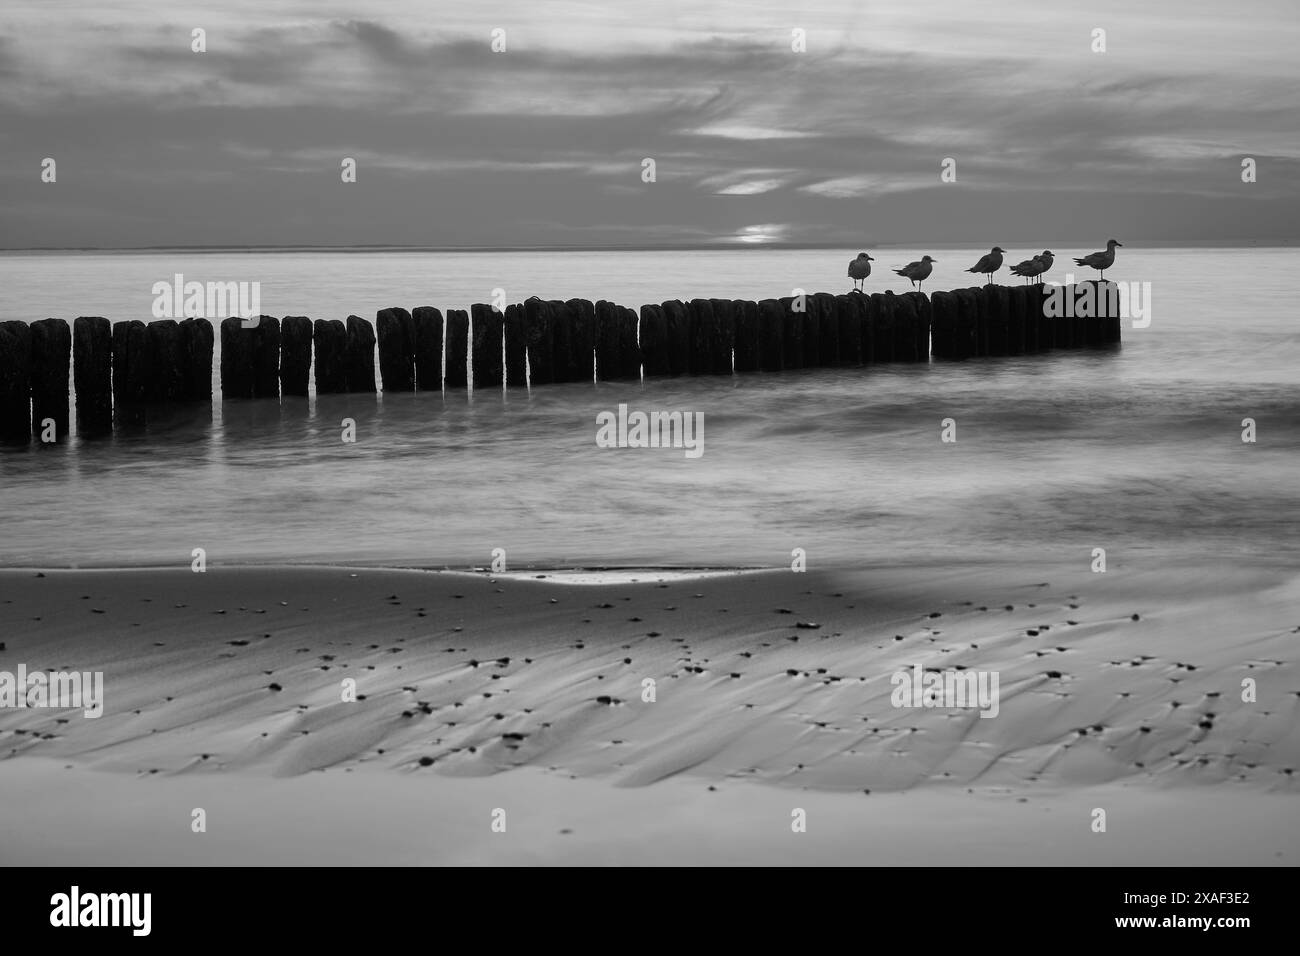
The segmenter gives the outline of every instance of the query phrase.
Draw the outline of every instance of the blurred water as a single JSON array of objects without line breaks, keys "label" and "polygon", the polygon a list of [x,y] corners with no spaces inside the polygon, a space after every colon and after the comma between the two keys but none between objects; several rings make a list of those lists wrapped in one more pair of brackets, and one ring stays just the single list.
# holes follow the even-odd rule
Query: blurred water
[{"label": "blurred water", "polygon": [[[1151,327],[1125,328],[1123,348],[1000,359],[603,385],[569,384],[524,390],[235,402],[153,418],[146,431],[90,442],[0,451],[0,565],[123,565],[188,562],[196,546],[215,562],[320,562],[450,566],[488,563],[493,547],[506,548],[510,565],[780,565],[800,546],[820,565],[1068,555],[1103,546],[1115,561],[1146,552],[1201,554],[1217,561],[1262,554],[1290,564],[1297,559],[1300,343],[1289,283],[1300,264],[1297,250],[1126,249],[1108,279],[1151,282]],[[392,305],[465,307],[504,287],[510,302],[529,296],[609,298],[632,307],[669,298],[782,296],[794,289],[847,291],[844,266],[855,252],[745,249],[731,252],[0,255],[0,318],[151,318],[152,285],[182,271],[188,281],[262,281],[262,312],[335,319]],[[677,449],[597,449],[595,415],[622,402],[638,409],[704,412],[704,456],[690,461]],[[929,250],[940,262],[927,288],[968,286],[971,250]],[[882,275],[916,255],[881,252],[867,291],[907,287]],[[939,442],[940,421],[957,420],[957,444]],[[339,441],[343,417],[357,420],[358,443]],[[1244,417],[1256,419],[1259,441],[1241,443]],[[1052,281],[1064,281],[1067,250],[1059,250]]]}]

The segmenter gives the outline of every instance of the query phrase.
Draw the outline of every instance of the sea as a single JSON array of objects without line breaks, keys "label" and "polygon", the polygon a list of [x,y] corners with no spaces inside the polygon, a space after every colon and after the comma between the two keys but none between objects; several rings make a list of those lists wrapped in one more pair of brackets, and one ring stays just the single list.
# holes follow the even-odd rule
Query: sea
[{"label": "sea", "polygon": [[[1147,316],[1124,322],[1120,347],[961,361],[507,389],[229,401],[159,412],[145,428],[104,438],[0,450],[0,567],[182,566],[202,547],[210,566],[225,564],[332,564],[464,568],[488,566],[496,555],[511,568],[873,566],[975,561],[1089,561],[1096,547],[1122,565],[1172,560],[1297,562],[1300,557],[1300,324],[1295,286],[1300,249],[1147,248],[1128,243],[1106,277],[1143,292]],[[69,252],[0,254],[0,320],[92,315],[150,321],[159,282],[258,282],[263,314],[368,319],[387,306],[457,308],[504,299],[605,298],[630,307],[692,297],[758,299],[851,288],[845,265],[859,250],[753,248],[702,251],[470,252],[383,250]],[[607,448],[596,444],[598,415],[628,410],[703,413],[703,453],[693,458],[679,448]],[[980,250],[928,249],[937,262],[927,291],[973,286],[982,280],[965,272]],[[922,252],[877,249],[866,292],[908,288],[892,271]],[[1093,274],[1070,260],[1095,249],[1057,247],[1052,283]],[[1038,244],[1009,254],[1015,262],[1045,248]],[[344,442],[344,419],[354,420],[356,442]]]}]

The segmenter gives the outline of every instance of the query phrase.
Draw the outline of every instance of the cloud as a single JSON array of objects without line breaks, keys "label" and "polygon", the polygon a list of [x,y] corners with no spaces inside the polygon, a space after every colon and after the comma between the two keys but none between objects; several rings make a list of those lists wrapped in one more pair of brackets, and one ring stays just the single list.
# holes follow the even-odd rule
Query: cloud
[{"label": "cloud", "polygon": [[[7,245],[188,242],[313,241],[324,235],[361,243],[402,236],[433,244],[626,241],[628,236],[731,239],[757,223],[782,224],[765,235],[800,242],[859,236],[866,217],[882,235],[957,237],[977,215],[998,232],[1029,231],[1076,207],[1078,228],[1149,208],[1137,228],[1212,232],[1226,221],[1274,229],[1277,215],[1296,210],[1300,115],[1278,61],[1295,30],[1238,50],[1229,13],[1222,14],[1225,48],[1209,73],[1205,60],[1138,29],[1147,18],[1107,7],[1113,55],[1088,56],[1072,17],[1029,4],[998,22],[996,37],[968,30],[972,14],[957,3],[878,10],[865,25],[857,5],[832,1],[799,15],[809,29],[809,53],[790,52],[788,11],[779,3],[757,0],[738,21],[729,2],[695,5],[668,29],[652,10],[620,17],[579,4],[562,4],[549,17],[524,4],[502,6],[509,50],[493,54],[483,16],[354,18],[332,2],[291,22],[242,3],[208,28],[208,53],[191,53],[187,25],[146,20],[103,26],[94,7],[56,27],[20,10],[18,31],[0,38],[0,143],[14,160],[0,169],[0,208]],[[30,171],[43,155],[60,158],[59,188],[38,191]],[[1241,154],[1261,159],[1261,179],[1244,194],[1238,174]],[[345,188],[337,174],[344,155],[359,160],[358,183]],[[205,213],[181,228],[170,210],[188,205]],[[957,183],[940,183],[940,162],[956,159]],[[639,179],[645,156],[656,161],[657,183]],[[1175,209],[1208,200],[1215,204],[1190,217]]]}]

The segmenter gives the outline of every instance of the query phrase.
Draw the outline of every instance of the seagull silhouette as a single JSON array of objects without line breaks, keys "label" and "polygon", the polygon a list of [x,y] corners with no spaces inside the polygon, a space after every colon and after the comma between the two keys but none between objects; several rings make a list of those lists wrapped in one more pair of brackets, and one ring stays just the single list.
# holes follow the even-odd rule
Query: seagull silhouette
[{"label": "seagull silhouette", "polygon": [[1084,257],[1074,259],[1076,264],[1093,268],[1099,271],[1104,281],[1104,271],[1112,266],[1115,258],[1115,249],[1123,246],[1117,240],[1109,239],[1106,250],[1097,252]]},{"label": "seagull silhouette", "polygon": [[976,265],[965,271],[972,273],[984,274],[987,278],[988,282],[992,282],[992,275],[1002,267],[1005,250],[995,246],[989,253],[980,258]]},{"label": "seagull silhouette", "polygon": [[849,262],[847,276],[855,280],[855,291],[863,291],[860,286],[871,273],[871,265],[872,257],[863,251],[854,259]]},{"label": "seagull silhouette", "polygon": [[1044,252],[1020,263],[1015,266],[1011,267],[1012,274],[1023,277],[1027,280],[1036,279],[1041,279],[1042,274],[1050,269],[1054,260],[1053,253],[1049,250],[1044,250]]},{"label": "seagull silhouette", "polygon": [[925,278],[929,277],[932,271],[932,263],[938,261],[933,259],[928,255],[924,255],[920,261],[911,262],[901,269],[895,269],[896,274],[908,278],[910,282],[914,283],[918,289]]}]

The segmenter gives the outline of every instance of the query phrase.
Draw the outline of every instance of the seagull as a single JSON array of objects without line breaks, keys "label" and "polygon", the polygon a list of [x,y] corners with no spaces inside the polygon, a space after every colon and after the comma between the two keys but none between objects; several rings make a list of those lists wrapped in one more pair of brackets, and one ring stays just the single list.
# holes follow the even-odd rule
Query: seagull
[{"label": "seagull", "polygon": [[908,278],[910,282],[914,283],[918,289],[925,278],[929,277],[932,271],[932,263],[938,261],[933,259],[928,255],[924,255],[921,260],[912,262],[901,269],[895,269],[896,274]]},{"label": "seagull", "polygon": [[1004,250],[996,246],[989,253],[980,258],[975,266],[965,271],[982,274],[988,277],[988,281],[992,282],[992,275],[1002,267]]},{"label": "seagull", "polygon": [[1010,272],[1014,275],[1022,277],[1028,281],[1031,278],[1035,278],[1040,275],[1043,269],[1043,264],[1040,256],[1036,256],[1010,267]]},{"label": "seagull", "polygon": [[1039,278],[1052,267],[1054,256],[1050,250],[1044,250],[1044,252],[1020,263],[1015,266],[1011,267],[1011,273],[1028,279]]},{"label": "seagull", "polygon": [[847,275],[855,280],[855,291],[862,291],[859,285],[870,275],[871,269],[870,262],[874,260],[867,253],[861,252],[855,259],[850,261],[848,268]]},{"label": "seagull", "polygon": [[1042,268],[1038,274],[1040,283],[1042,282],[1041,276],[1050,270],[1054,263],[1054,254],[1049,250],[1045,250],[1034,258],[1042,264]]},{"label": "seagull", "polygon": [[1111,238],[1107,243],[1107,250],[1094,253],[1084,257],[1074,259],[1079,266],[1086,266],[1099,270],[1101,277],[1104,281],[1104,271],[1112,266],[1115,258],[1115,249],[1123,245],[1117,241]]}]

